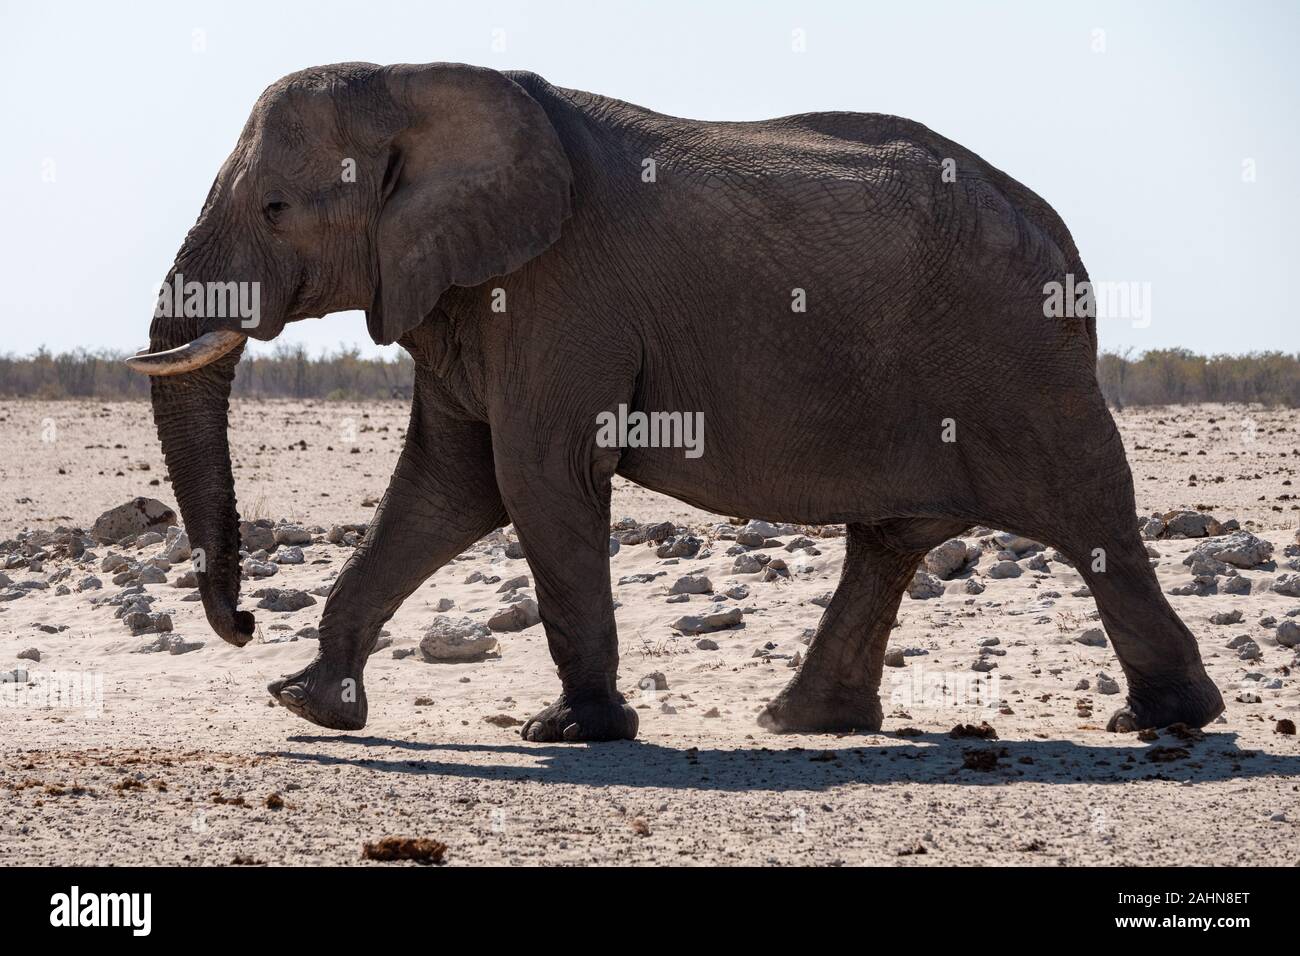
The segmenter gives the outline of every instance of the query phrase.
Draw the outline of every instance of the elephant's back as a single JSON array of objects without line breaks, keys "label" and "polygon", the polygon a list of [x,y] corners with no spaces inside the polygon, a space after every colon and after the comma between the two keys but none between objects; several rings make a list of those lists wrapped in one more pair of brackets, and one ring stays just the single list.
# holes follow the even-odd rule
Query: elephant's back
[{"label": "elephant's back", "polygon": [[[847,112],[819,112],[794,115],[752,124],[760,136],[814,152],[826,152],[840,156],[847,166],[860,170],[889,170],[913,187],[937,198],[956,187],[960,201],[943,203],[950,208],[964,202],[987,229],[995,219],[1023,234],[1026,228],[1044,240],[1043,255],[1064,270],[1083,273],[1077,249],[1068,228],[1053,208],[1037,193],[962,145],[915,121],[887,114]],[[843,143],[838,153],[826,143]],[[720,124],[734,127],[747,124]]]},{"label": "elephant's back", "polygon": [[[533,72],[508,72],[510,76],[546,107],[554,120],[570,119],[589,133],[595,133],[604,146],[636,156],[666,159],[664,172],[681,180],[743,183],[747,180],[772,179],[797,182],[854,182],[895,195],[905,190],[916,196],[934,195],[938,187],[954,182],[969,185],[967,197],[978,205],[991,189],[1057,245],[1064,259],[1077,264],[1077,250],[1063,221],[1044,199],[970,150],[914,120],[883,113],[847,111],[810,112],[754,121],[705,121],[667,115],[613,97],[554,86]],[[953,160],[956,179],[943,180],[944,160]]]},{"label": "elephant's back", "polygon": [[[1042,198],[971,151],[915,121],[889,114],[862,112],[814,112],[755,121],[702,121],[669,116],[599,95],[556,89],[530,76],[530,92],[549,104],[562,138],[574,151],[577,189],[597,192],[602,199],[588,204],[593,216],[615,204],[624,212],[617,218],[633,246],[651,235],[659,248],[708,250],[700,257],[653,259],[668,288],[695,288],[694,272],[750,277],[745,290],[728,289],[751,309],[792,286],[791,275],[810,288],[833,290],[838,302],[889,303],[876,312],[910,323],[916,315],[941,316],[940,290],[949,290],[946,301],[1021,301],[1030,322],[1046,281],[1058,280],[1067,272],[1087,278],[1074,243],[1063,221]],[[1079,327],[1096,351],[1095,324],[1087,319]],[[635,266],[645,271],[645,256]]]},{"label": "elephant's back", "polygon": [[1004,255],[1012,245],[1025,254],[1024,237],[1045,270],[1082,272],[1074,242],[1063,221],[1044,199],[970,150],[915,121],[889,114],[845,111],[806,113],[755,121],[699,121],[663,115],[619,101],[593,96],[585,106],[633,156],[655,158],[662,183],[697,187],[702,201],[734,189],[782,208],[793,201],[814,218],[831,203],[842,214],[864,214],[924,240],[941,228],[989,244],[991,256]]},{"label": "elephant's back", "polygon": [[963,226],[995,247],[1012,237],[1023,255],[1025,234],[1045,269],[1084,273],[1071,233],[1054,209],[1032,190],[962,145],[911,119],[883,113],[840,111],[812,112],[754,121],[699,121],[660,114],[634,105],[588,94],[587,108],[629,136],[645,156],[662,156],[661,171],[680,182],[744,188],[759,196],[794,198],[811,206],[827,195],[848,212],[877,213],[893,219],[900,228],[914,227],[920,236],[930,232],[939,218],[953,231]]}]

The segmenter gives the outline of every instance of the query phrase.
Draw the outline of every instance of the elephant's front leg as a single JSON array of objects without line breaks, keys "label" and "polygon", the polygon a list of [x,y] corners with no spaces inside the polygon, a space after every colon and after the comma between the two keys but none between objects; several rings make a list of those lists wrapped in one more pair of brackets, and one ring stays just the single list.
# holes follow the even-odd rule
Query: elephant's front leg
[{"label": "elephant's front leg", "polygon": [[500,486],[535,582],[541,619],[563,688],[558,698],[526,723],[521,732],[524,739],[539,742],[634,739],[638,726],[637,715],[616,689],[618,646],[609,573],[609,536],[610,480],[617,461],[617,452],[594,453],[589,444],[575,447],[556,441],[543,460],[498,459]]},{"label": "elephant's front leg", "polygon": [[318,725],[341,730],[361,729],[367,720],[367,700],[362,679],[364,667],[381,629],[407,597],[434,572],[507,519],[493,474],[490,433],[485,425],[462,421],[422,423],[417,400],[405,448],[363,542],[344,566],[330,592],[320,626],[320,647],[316,659],[303,670],[267,685],[271,695],[292,712]]}]

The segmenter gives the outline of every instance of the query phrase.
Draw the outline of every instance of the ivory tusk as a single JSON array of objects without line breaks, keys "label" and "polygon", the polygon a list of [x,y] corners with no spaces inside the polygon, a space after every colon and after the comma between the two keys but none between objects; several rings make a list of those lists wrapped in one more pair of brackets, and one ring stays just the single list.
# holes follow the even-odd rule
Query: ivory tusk
[{"label": "ivory tusk", "polygon": [[186,344],[173,349],[154,353],[142,351],[126,359],[126,364],[134,370],[153,376],[175,375],[201,368],[215,361],[245,341],[246,337],[243,333],[230,330],[220,330],[206,333]]}]

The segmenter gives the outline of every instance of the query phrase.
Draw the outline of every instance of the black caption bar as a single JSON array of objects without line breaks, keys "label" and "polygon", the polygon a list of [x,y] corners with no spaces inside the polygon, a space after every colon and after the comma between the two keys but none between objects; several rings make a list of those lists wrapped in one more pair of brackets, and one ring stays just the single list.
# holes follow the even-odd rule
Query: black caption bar
[{"label": "black caption bar", "polygon": [[970,929],[972,918],[1006,920],[1019,931],[1106,930],[1133,937],[1196,933],[1229,941],[1260,929],[1281,927],[1291,909],[1283,900],[1294,872],[1278,869],[945,869],[924,867],[816,870],[513,870],[404,865],[331,869],[243,867],[213,868],[104,868],[0,869],[0,911],[7,944],[29,937],[101,937],[129,945],[147,940],[222,942],[248,941],[256,926],[291,925],[295,942],[373,938],[378,920],[394,933],[417,932],[426,916],[454,922],[492,913],[494,931],[515,926],[523,933],[547,930],[525,920],[532,910],[545,919],[557,908],[626,906],[629,919],[647,902],[703,892],[720,932],[740,932],[734,921],[751,922],[755,900],[782,900],[800,909],[824,891],[839,891],[816,905],[825,918],[836,919],[834,899],[892,899],[892,919],[915,919],[925,932]]}]

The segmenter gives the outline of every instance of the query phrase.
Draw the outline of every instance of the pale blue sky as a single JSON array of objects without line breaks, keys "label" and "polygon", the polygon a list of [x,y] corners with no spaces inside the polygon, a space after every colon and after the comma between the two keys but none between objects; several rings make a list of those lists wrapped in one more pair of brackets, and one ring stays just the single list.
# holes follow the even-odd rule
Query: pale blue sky
[{"label": "pale blue sky", "polygon": [[[815,110],[876,110],[911,117],[964,144],[1047,198],[1070,226],[1093,279],[1151,282],[1152,322],[1144,329],[1119,319],[1100,323],[1103,348],[1182,346],[1201,351],[1300,350],[1300,324],[1287,289],[1300,269],[1300,65],[1300,4],[1292,2],[812,2],[384,2],[377,0],[63,3],[4,0],[0,27],[0,213],[0,286],[4,291],[4,351],[137,346],[145,340],[153,294],[257,96],[272,80],[307,65],[351,60],[390,62],[456,61],[536,71],[555,83],[612,95],[667,113],[705,119],[753,119]],[[360,314],[294,324],[281,338],[318,350],[353,342],[373,352]],[[793,30],[806,31],[807,52],[792,52]],[[1241,181],[1245,159],[1255,161],[1256,182]],[[1105,52],[1093,50],[1103,29]]]}]

